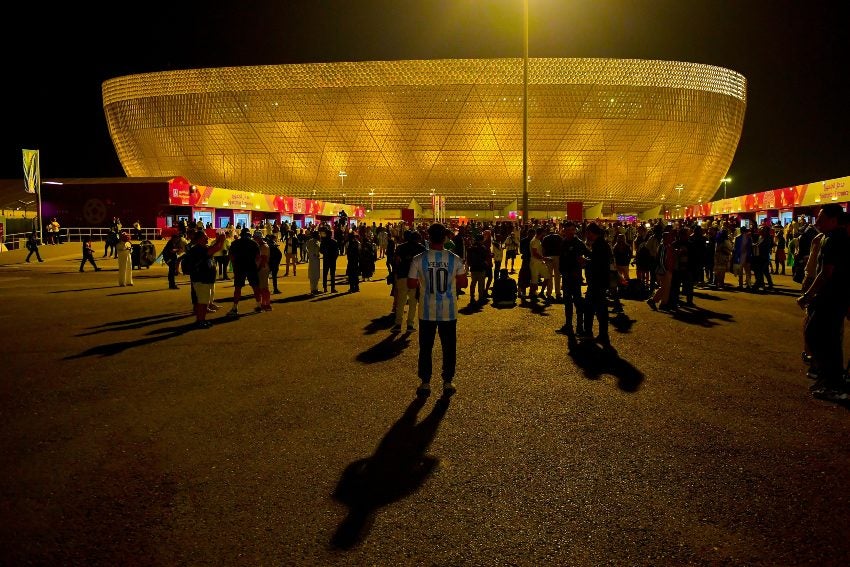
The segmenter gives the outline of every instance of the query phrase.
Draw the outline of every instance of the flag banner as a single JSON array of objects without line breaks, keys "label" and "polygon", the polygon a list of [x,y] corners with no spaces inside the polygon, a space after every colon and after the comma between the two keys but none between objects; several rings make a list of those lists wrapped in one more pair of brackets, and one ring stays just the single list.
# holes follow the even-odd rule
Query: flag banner
[{"label": "flag banner", "polygon": [[31,150],[23,149],[23,164],[25,187],[26,192],[31,193],[35,193],[39,190],[40,184],[39,150]]}]

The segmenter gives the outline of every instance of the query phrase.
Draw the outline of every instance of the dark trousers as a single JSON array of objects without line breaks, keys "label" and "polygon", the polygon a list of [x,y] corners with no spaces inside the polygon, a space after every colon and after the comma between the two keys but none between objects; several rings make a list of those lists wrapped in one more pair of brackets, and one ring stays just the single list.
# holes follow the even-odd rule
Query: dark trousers
[{"label": "dark trousers", "polygon": [[272,279],[273,285],[273,291],[278,293],[278,280],[279,264],[277,265],[270,266],[270,274]]},{"label": "dark trousers", "polygon": [[326,292],[328,288],[328,277],[330,274],[331,285],[331,289],[335,291],[336,267],[336,258],[331,259],[323,259],[323,288]]},{"label": "dark trousers", "polygon": [[436,335],[438,331],[442,350],[442,377],[444,382],[451,381],[455,375],[457,338],[456,333],[457,321],[429,321],[420,319],[419,334],[418,376],[424,382],[430,382],[432,371],[432,353]]},{"label": "dark trousers", "polygon": [[565,315],[565,325],[571,329],[573,328],[573,313],[575,305],[576,323],[575,328],[579,331],[583,329],[584,313],[584,301],[581,294],[581,279],[573,276],[565,276],[563,284],[563,296]]},{"label": "dark trousers", "polygon": [[843,337],[844,317],[846,313],[846,307],[834,304],[833,302],[816,300],[809,308],[807,320],[804,331],[806,342],[811,351],[815,368],[817,369],[820,379],[825,386],[835,388],[840,388],[844,362],[843,351]]},{"label": "dark trousers", "polygon": [[227,269],[229,261],[228,256],[216,256],[215,258],[217,263],[218,271],[219,278],[223,279],[227,279]]},{"label": "dark trousers", "polygon": [[29,262],[32,255],[35,254],[39,262],[43,261],[40,255],[38,248],[37,247],[30,250],[26,258],[26,262]]},{"label": "dark trousers", "polygon": [[95,262],[94,257],[93,255],[90,254],[84,255],[80,265],[80,271],[83,271],[86,261],[90,262],[93,267],[94,267],[96,271],[98,268]]},{"label": "dark trousers", "polygon": [[609,320],[607,296],[606,297],[607,288],[594,288],[589,286],[586,293],[585,302],[584,328],[586,333],[592,333],[594,315],[598,321],[599,330],[597,335],[601,338],[608,338],[608,324]]},{"label": "dark trousers", "polygon": [[770,260],[760,258],[756,261],[752,261],[752,265],[755,277],[755,282],[754,287],[757,289],[765,289],[765,279],[768,286],[772,288],[773,284],[770,268]]},{"label": "dark trousers", "polygon": [[168,278],[169,288],[177,287],[176,281],[176,277],[178,274],[179,259],[175,259],[167,262],[168,270]]},{"label": "dark trousers", "polygon": [[360,276],[359,273],[347,273],[348,282],[350,289],[349,291],[359,291],[359,280]]}]

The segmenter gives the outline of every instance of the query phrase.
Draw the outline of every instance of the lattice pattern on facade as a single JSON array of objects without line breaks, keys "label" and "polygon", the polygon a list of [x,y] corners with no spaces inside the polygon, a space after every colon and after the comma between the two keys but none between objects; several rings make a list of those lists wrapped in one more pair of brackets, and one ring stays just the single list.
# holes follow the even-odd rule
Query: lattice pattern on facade
[{"label": "lattice pattern on facade", "polygon": [[[344,200],[377,208],[405,207],[414,199],[427,206],[432,192],[447,196],[447,209],[501,208],[522,196],[522,59],[464,60],[390,61],[196,69],[118,77],[103,84],[104,110],[115,147],[127,176],[154,177],[181,175],[198,184],[330,200]],[[528,160],[530,208],[560,210],[565,201],[604,202],[623,210],[642,210],[664,203],[691,203],[711,198],[730,165],[741,134],[746,103],[746,81],[742,75],[727,69],[694,63],[608,59],[530,59],[529,68]]]}]

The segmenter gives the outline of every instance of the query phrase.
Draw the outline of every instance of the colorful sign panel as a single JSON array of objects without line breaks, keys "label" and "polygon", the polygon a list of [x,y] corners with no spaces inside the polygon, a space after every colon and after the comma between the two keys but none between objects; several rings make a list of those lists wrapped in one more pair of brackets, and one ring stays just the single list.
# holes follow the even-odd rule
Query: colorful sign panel
[{"label": "colorful sign panel", "polygon": [[832,202],[850,202],[850,176],[830,180],[781,188],[684,207],[684,215],[688,217],[701,217],[717,215],[770,210],[782,210],[800,207],[816,206]]},{"label": "colorful sign panel", "polygon": [[169,204],[179,206],[204,207],[212,209],[253,210],[267,212],[277,212],[283,214],[300,214],[314,216],[337,216],[342,209],[351,218],[364,218],[365,208],[351,205],[308,199],[232,190],[208,186],[193,185],[184,178],[174,178],[169,185]]}]

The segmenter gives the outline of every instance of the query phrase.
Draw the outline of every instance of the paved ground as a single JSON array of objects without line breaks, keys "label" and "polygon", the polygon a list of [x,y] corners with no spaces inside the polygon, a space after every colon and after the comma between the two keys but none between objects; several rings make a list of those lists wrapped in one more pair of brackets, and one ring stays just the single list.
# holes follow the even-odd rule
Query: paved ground
[{"label": "paved ground", "polygon": [[[78,273],[78,244],[43,248],[46,263],[26,265],[10,254],[0,258],[2,393],[0,400],[1,564],[162,565],[493,565],[849,564],[850,415],[845,407],[810,399],[800,360],[800,313],[792,301],[790,277],[778,277],[779,295],[699,292],[696,308],[674,317],[630,301],[612,333],[617,355],[607,355],[586,344],[569,353],[565,337],[554,332],[563,322],[562,307],[469,310],[462,302],[457,395],[447,404],[433,395],[422,405],[414,401],[417,335],[390,335],[388,288],[383,281],[363,284],[361,294],[308,297],[305,267],[284,280],[272,312],[228,320],[216,314],[210,330],[189,330],[189,290],[168,291],[162,266],[136,272],[134,288],[118,288],[115,260],[103,261],[105,271]],[[220,284],[220,296],[231,296],[232,287]]]}]

